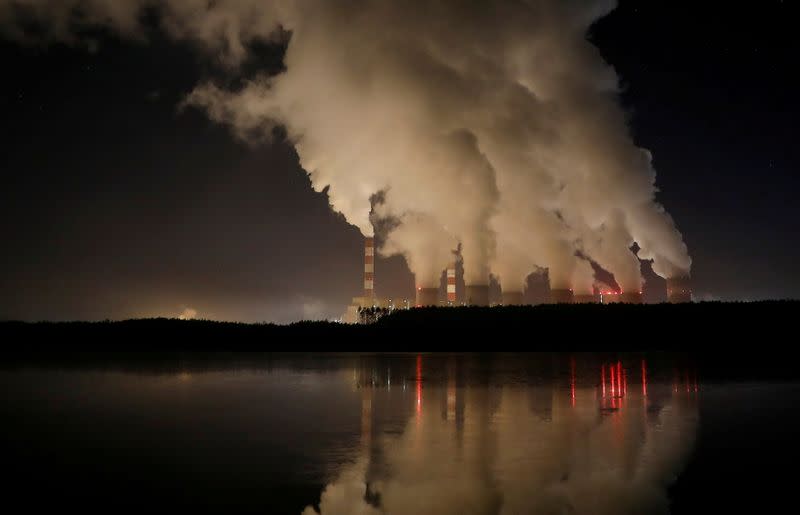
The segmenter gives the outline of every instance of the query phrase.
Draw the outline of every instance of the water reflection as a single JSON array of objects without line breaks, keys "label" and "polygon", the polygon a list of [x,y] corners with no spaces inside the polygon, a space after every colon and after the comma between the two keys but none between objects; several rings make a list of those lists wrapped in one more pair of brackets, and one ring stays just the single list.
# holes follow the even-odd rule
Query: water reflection
[{"label": "water reflection", "polygon": [[[443,377],[427,378],[422,355],[417,357],[413,377],[401,378],[402,388],[391,390],[391,382],[375,372],[354,371],[354,379],[362,397],[361,444],[351,463],[342,467],[322,491],[319,505],[306,507],[302,515],[377,514],[459,514],[582,513],[601,514],[668,513],[667,487],[675,479],[694,442],[698,417],[696,376],[686,371],[677,372],[673,383],[649,382],[646,361],[624,364],[619,361],[581,368],[572,358],[567,365],[566,379],[545,385],[466,380],[459,361],[445,364]],[[406,399],[399,432],[382,430],[383,417],[376,417],[376,393],[380,388],[382,400],[398,396]],[[413,399],[407,399],[408,390],[414,391]]]}]

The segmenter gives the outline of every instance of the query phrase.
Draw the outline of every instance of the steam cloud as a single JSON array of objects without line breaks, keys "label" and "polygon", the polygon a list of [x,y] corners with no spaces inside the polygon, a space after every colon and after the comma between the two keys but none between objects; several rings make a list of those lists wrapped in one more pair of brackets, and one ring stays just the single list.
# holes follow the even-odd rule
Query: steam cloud
[{"label": "steam cloud", "polygon": [[[655,175],[649,152],[634,145],[617,98],[618,78],[585,37],[590,25],[616,7],[613,0],[541,0],[481,2],[438,1],[411,6],[406,0],[217,0],[0,0],[0,34],[33,45],[57,40],[82,45],[81,28],[103,26],[125,37],[146,39],[145,14],[174,39],[193,41],[234,75],[255,41],[286,40],[285,71],[274,76],[259,75],[233,91],[212,83],[202,83],[186,97],[185,104],[204,108],[211,119],[229,125],[237,136],[250,140],[268,138],[276,124],[284,126],[317,192],[327,188],[331,205],[366,235],[372,235],[371,215],[392,220],[381,252],[403,254],[421,286],[433,286],[455,247],[460,244],[467,283],[485,283],[491,270],[509,290],[520,290],[528,274],[539,268],[548,268],[551,286],[588,294],[594,285],[592,261],[611,273],[623,290],[639,290],[642,284],[639,258],[653,261],[653,270],[663,278],[689,274],[692,260],[670,216],[655,199]],[[370,200],[378,192],[383,203],[373,206]],[[639,246],[638,257],[630,250],[634,243]]]},{"label": "steam cloud", "polygon": [[[576,391],[581,408],[569,408],[564,397],[541,388],[538,398],[525,389],[504,388],[494,413],[486,391],[466,390],[465,429],[440,414],[436,389],[428,389],[426,401],[432,408],[423,409],[422,420],[411,418],[401,436],[385,436],[379,441],[381,464],[370,471],[368,446],[362,448],[353,464],[346,465],[322,492],[318,509],[308,505],[301,515],[391,514],[554,514],[559,513],[623,515],[627,514],[669,514],[668,488],[681,471],[694,442],[699,417],[693,400],[661,396],[662,405],[649,411],[643,402],[632,402],[608,416],[598,416],[594,387]],[[551,412],[546,419],[536,414],[531,408],[534,404]],[[374,499],[379,503],[367,501],[367,483]]]}]

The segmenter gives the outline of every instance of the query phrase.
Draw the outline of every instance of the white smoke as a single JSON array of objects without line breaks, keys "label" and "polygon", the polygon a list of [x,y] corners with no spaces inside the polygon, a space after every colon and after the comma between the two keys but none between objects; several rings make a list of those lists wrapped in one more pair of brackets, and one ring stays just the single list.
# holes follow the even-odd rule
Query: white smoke
[{"label": "white smoke", "polygon": [[618,103],[617,76],[586,38],[589,25],[615,8],[611,0],[547,0],[480,2],[439,1],[414,4],[398,0],[215,0],[0,0],[0,34],[30,44],[57,40],[80,44],[80,28],[102,26],[126,37],[144,39],[143,15],[154,12],[161,28],[174,39],[193,41],[235,75],[254,41],[286,41],[285,71],[273,76],[259,75],[235,91],[210,83],[201,84],[185,99],[247,140],[267,139],[276,125],[284,126],[317,192],[327,188],[331,206],[366,235],[372,235],[371,198],[380,191],[385,195],[373,214],[393,220],[382,252],[404,254],[419,283],[429,283],[445,266],[451,251],[460,243],[467,283],[485,283],[491,270],[509,289],[518,290],[530,272],[547,267],[552,286],[588,294],[594,281],[590,259],[613,274],[623,290],[639,290],[642,283],[639,261],[630,248],[637,243],[640,258],[653,260],[653,271],[664,277],[688,274],[692,260],[671,218],[655,200],[655,174],[648,151],[635,147]]},{"label": "white smoke", "polygon": [[[302,515],[375,514],[379,513],[427,515],[557,513],[621,515],[669,513],[668,488],[681,471],[694,443],[699,419],[695,399],[659,396],[661,405],[647,404],[637,395],[630,395],[620,409],[600,414],[596,388],[578,388],[575,392],[576,405],[570,406],[567,392],[537,386],[536,396],[532,389],[507,387],[498,395],[470,388],[464,389],[463,428],[451,417],[445,418],[440,409],[448,394],[437,388],[427,388],[422,408],[412,416],[401,435],[383,436],[378,442],[381,464],[369,473],[369,446],[363,446],[353,465],[345,465],[323,491],[318,509],[308,506]],[[366,502],[367,479],[374,498],[380,499],[376,505]],[[531,407],[545,408],[551,415],[543,419]],[[651,385],[652,389],[663,391],[669,385]]]}]

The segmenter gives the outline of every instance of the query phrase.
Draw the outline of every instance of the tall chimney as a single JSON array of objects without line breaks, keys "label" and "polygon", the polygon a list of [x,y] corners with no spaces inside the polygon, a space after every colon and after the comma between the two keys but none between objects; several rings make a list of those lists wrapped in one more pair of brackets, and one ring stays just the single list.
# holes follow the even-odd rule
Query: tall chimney
[{"label": "tall chimney", "polygon": [[467,305],[476,306],[489,306],[489,284],[473,284],[471,285],[466,285],[466,290],[465,301]]},{"label": "tall chimney", "polygon": [[365,237],[364,262],[364,304],[367,305],[372,306],[374,302],[374,241],[373,237]]},{"label": "tall chimney", "polygon": [[447,304],[451,306],[455,306],[457,301],[456,292],[456,272],[455,263],[450,263],[447,270],[446,274],[447,282]]},{"label": "tall chimney", "polygon": [[551,288],[550,293],[550,302],[554,304],[569,303],[573,303],[573,292],[571,289],[561,288],[557,288],[555,289]]},{"label": "tall chimney", "polygon": [[684,303],[692,301],[691,288],[690,282],[688,277],[682,276],[684,277],[674,277],[666,280],[667,296],[668,302],[673,303]]}]

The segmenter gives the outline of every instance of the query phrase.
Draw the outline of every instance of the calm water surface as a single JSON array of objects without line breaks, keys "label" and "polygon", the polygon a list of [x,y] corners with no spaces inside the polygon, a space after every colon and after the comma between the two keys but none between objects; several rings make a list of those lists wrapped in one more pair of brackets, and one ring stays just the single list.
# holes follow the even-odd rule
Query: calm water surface
[{"label": "calm water surface", "polygon": [[800,425],[792,410],[800,401],[800,389],[795,384],[762,382],[707,384],[690,362],[662,356],[514,355],[497,356],[408,354],[389,356],[357,355],[164,360],[17,366],[0,371],[3,462],[11,476],[3,483],[4,503],[36,509],[54,505],[94,512],[126,509],[308,514],[635,514],[731,511],[751,505],[759,509],[780,508],[793,497],[779,466],[796,467],[795,435]]}]

